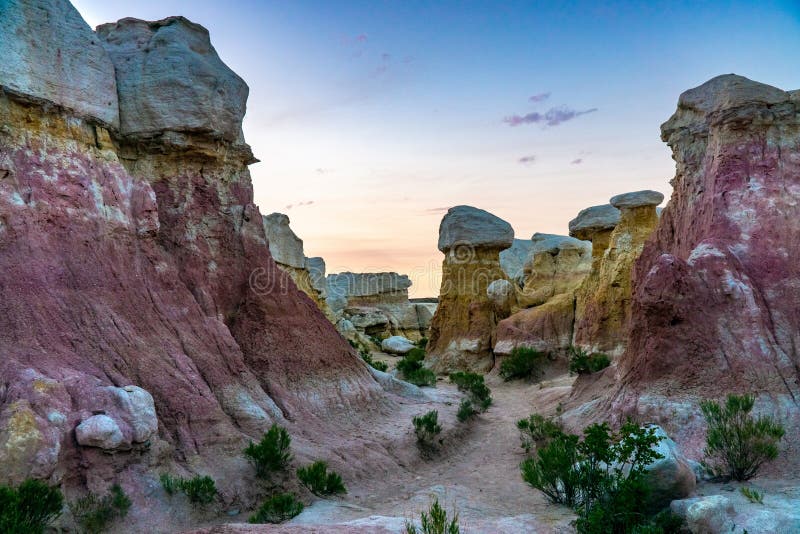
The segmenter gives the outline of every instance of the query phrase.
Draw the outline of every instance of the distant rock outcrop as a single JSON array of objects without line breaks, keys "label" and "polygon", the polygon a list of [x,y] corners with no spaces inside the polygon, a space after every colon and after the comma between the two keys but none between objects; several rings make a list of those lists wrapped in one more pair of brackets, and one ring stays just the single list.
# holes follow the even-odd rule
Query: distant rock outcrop
[{"label": "distant rock outcrop", "polygon": [[592,264],[591,243],[567,236],[537,233],[532,236],[532,255],[525,267],[525,285],[517,297],[521,310],[502,321],[497,326],[494,352],[498,355],[507,355],[516,347],[532,348],[553,355],[564,352],[572,345],[575,301],[575,292],[589,272]]},{"label": "distant rock outcrop", "polygon": [[[59,483],[73,494],[119,481],[134,498],[153,486],[154,470],[174,464],[215,477],[224,491],[247,500],[254,478],[240,456],[241,447],[277,421],[291,427],[297,443],[313,450],[314,444],[295,430],[293,420],[303,420],[303,433],[353,439],[339,424],[369,413],[385,393],[366,366],[309,299],[292,284],[271,257],[247,166],[255,160],[240,135],[247,86],[219,60],[204,29],[179,17],[152,23],[127,19],[92,32],[66,0],[11,0],[0,3],[4,26],[0,48],[9,54],[0,68],[0,400],[0,484],[15,483],[31,476]],[[388,457],[365,447],[359,464],[384,465]],[[128,516],[132,525],[159,513],[157,507],[143,508]],[[123,109],[119,130],[115,128],[118,109]]]},{"label": "distant rock outcrop", "polygon": [[[591,352],[602,352],[617,356],[625,349],[631,306],[631,280],[633,265],[641,252],[645,242],[659,222],[655,207],[663,201],[663,194],[648,190],[622,194],[612,197],[609,205],[601,208],[610,215],[604,219],[598,216],[591,224],[584,215],[597,207],[583,212],[569,224],[573,235],[592,238],[593,262],[591,273],[577,291],[573,343]],[[607,235],[608,229],[616,221],[613,230]],[[602,247],[602,254],[597,250]]]},{"label": "distant rock outcrop", "polygon": [[[614,400],[615,412],[644,414],[652,420],[661,420],[671,435],[697,453],[702,446],[703,424],[697,414],[696,399],[703,397],[720,397],[730,393],[752,392],[760,395],[755,409],[777,412],[787,424],[787,434],[796,430],[800,416],[800,315],[796,306],[800,299],[800,262],[796,261],[800,243],[800,102],[794,94],[735,75],[724,75],[680,95],[677,112],[662,127],[662,138],[672,149],[676,167],[672,195],[658,226],[635,265],[632,313],[629,344],[618,365],[623,387]],[[671,396],[671,392],[680,392],[681,401]]]},{"label": "distant rock outcrop", "polygon": [[380,350],[380,343],[371,342],[372,337],[380,339],[397,335],[416,341],[426,336],[436,304],[413,303],[409,301],[408,290],[412,283],[407,276],[392,272],[376,273],[356,273],[347,272],[327,275],[328,303],[340,319],[337,325],[340,331],[349,339]]},{"label": "distant rock outcrop", "polygon": [[494,361],[492,351],[492,336],[496,323],[494,307],[487,294],[487,288],[493,281],[507,278],[500,266],[499,255],[501,251],[510,247],[513,241],[513,230],[507,222],[483,210],[468,206],[457,206],[450,209],[441,221],[438,247],[445,255],[442,270],[442,281],[438,308],[432,320],[426,362],[431,368],[440,373],[461,370],[484,372],[492,368]]},{"label": "distant rock outcrop", "polygon": [[525,265],[529,260],[533,252],[534,244],[530,240],[514,239],[511,247],[500,252],[500,264],[508,279],[521,288],[525,282]]}]

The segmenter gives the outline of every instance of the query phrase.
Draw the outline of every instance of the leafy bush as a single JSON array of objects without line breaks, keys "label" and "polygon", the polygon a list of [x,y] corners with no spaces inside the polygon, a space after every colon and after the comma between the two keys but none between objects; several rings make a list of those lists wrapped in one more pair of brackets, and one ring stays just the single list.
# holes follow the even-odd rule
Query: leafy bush
[{"label": "leafy bush", "polygon": [[484,412],[491,405],[492,401],[490,389],[485,385],[484,376],[479,374],[466,372],[458,372],[450,374],[450,381],[457,385],[458,389],[469,394],[471,403],[473,407]]},{"label": "leafy bush", "polygon": [[745,497],[751,502],[754,503],[763,504],[763,495],[758,491],[754,489],[747,487],[741,487],[740,490],[741,494]]},{"label": "leafy bush", "polygon": [[522,347],[518,347],[512,350],[511,354],[501,362],[499,374],[507,381],[514,379],[527,379],[538,378],[542,373],[541,368],[545,354],[541,352],[528,348]]},{"label": "leafy bush", "polygon": [[116,519],[125,517],[132,503],[120,486],[115,484],[111,489],[110,493],[102,497],[98,497],[91,493],[73,502],[69,506],[74,517],[85,533],[95,534],[103,531]]},{"label": "leafy bush", "polygon": [[645,466],[662,457],[653,448],[661,438],[656,435],[654,428],[645,428],[629,422],[622,426],[619,433],[613,435],[607,423],[589,425],[585,430],[583,439],[542,424],[540,435],[549,436],[547,443],[537,450],[537,457],[526,459],[521,465],[522,477],[527,483],[543,492],[550,500],[575,508],[579,516],[576,525],[579,533],[633,532],[636,528],[647,526],[650,520],[642,504],[648,499],[649,491],[645,476]]},{"label": "leafy bush", "polygon": [[478,413],[472,403],[469,399],[463,399],[460,403],[459,408],[457,413],[457,417],[458,421],[463,423]]},{"label": "leafy bush", "polygon": [[432,371],[423,367],[423,362],[425,355],[424,349],[414,348],[401,359],[397,362],[397,369],[401,376],[404,380],[418,386],[435,386],[436,376]]},{"label": "leafy bush", "polygon": [[748,480],[753,477],[764,463],[775,459],[778,454],[778,444],[785,432],[783,426],[772,417],[766,416],[755,418],[750,414],[756,399],[751,395],[729,395],[724,406],[710,400],[702,401],[700,407],[708,425],[705,467],[711,474],[721,479],[743,481]]},{"label": "leafy bush", "polygon": [[316,495],[323,496],[346,493],[346,489],[340,475],[333,471],[329,472],[326,462],[322,461],[317,461],[310,465],[297,470],[297,476],[303,485]]},{"label": "leafy bush", "polygon": [[429,341],[427,337],[422,337],[416,344],[417,347],[423,350],[427,348],[428,342]]},{"label": "leafy bush", "polygon": [[251,442],[244,451],[244,455],[248,458],[255,467],[257,476],[264,478],[269,478],[273,473],[284,470],[292,459],[292,455],[290,450],[291,444],[291,438],[285,428],[276,424],[273,424],[258,444]]},{"label": "leafy bush", "polygon": [[447,513],[439,503],[438,498],[434,497],[433,503],[431,505],[429,511],[421,513],[421,531],[414,525],[406,521],[406,534],[460,534],[460,528],[458,522],[458,513],[454,511],[454,517],[448,521]]},{"label": "leafy bush", "polygon": [[23,482],[16,488],[5,486],[0,486],[0,532],[11,534],[38,534],[43,532],[46,526],[61,514],[63,502],[63,496],[57,488],[52,488],[39,480],[29,479]]},{"label": "leafy bush", "polygon": [[517,427],[520,432],[521,446],[525,449],[526,453],[530,453],[533,448],[537,449],[547,444],[548,441],[562,432],[561,426],[552,420],[544,417],[538,414],[532,414],[528,418],[517,421]]},{"label": "leafy bush", "polygon": [[281,523],[290,519],[298,515],[303,511],[304,507],[303,503],[298,501],[294,495],[290,493],[279,493],[266,500],[254,515],[250,517],[248,521],[252,524],[273,523]]},{"label": "leafy bush", "polygon": [[412,420],[416,437],[419,444],[423,446],[432,446],[437,435],[441,433],[442,429],[438,422],[438,411],[432,410],[421,416],[415,416]]},{"label": "leafy bush", "polygon": [[611,362],[608,356],[602,353],[589,353],[577,347],[570,347],[569,351],[570,355],[569,370],[571,374],[591,374],[599,371],[609,366]]},{"label": "leafy bush", "polygon": [[185,479],[178,477],[173,477],[167,474],[161,474],[160,479],[162,486],[170,496],[179,491],[183,492],[192,504],[207,504],[213,501],[217,494],[217,491],[214,480],[208,476],[196,476],[191,479]]},{"label": "leafy bush", "polygon": [[376,369],[385,373],[388,369],[388,365],[384,362],[374,360],[371,355],[368,351],[362,350],[360,354],[362,358],[367,364]]}]

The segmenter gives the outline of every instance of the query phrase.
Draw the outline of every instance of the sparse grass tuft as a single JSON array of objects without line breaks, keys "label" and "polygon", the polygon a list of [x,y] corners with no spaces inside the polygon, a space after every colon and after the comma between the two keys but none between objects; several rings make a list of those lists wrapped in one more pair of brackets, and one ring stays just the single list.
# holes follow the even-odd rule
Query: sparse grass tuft
[{"label": "sparse grass tuft", "polygon": [[316,461],[310,465],[297,469],[297,475],[302,484],[314,494],[320,496],[326,496],[346,493],[346,489],[340,475],[333,471],[328,471],[327,463],[323,461]]},{"label": "sparse grass tuft", "polygon": [[244,451],[244,454],[256,468],[256,474],[261,478],[267,479],[271,477],[273,473],[285,470],[292,458],[290,449],[291,445],[291,438],[285,428],[274,423],[264,435],[258,444],[251,442]]},{"label": "sparse grass tuft", "polygon": [[522,347],[518,347],[512,350],[511,354],[501,362],[499,374],[507,381],[515,379],[535,379],[542,375],[542,364],[546,354],[529,348]]},{"label": "sparse grass tuft", "polygon": [[275,524],[284,522],[300,514],[304,509],[303,503],[298,501],[294,495],[290,493],[280,493],[272,496],[265,501],[255,514],[250,517],[248,522],[252,524],[257,524],[270,523]]}]

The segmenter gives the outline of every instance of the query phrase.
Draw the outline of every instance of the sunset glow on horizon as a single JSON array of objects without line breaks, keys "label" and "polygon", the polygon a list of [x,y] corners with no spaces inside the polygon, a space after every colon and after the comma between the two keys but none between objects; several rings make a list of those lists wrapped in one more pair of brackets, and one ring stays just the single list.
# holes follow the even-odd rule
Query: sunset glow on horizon
[{"label": "sunset glow on horizon", "polygon": [[732,72],[788,90],[800,88],[796,58],[800,45],[800,10],[795,2],[652,2],[644,5],[622,2],[533,3],[529,2],[377,2],[156,0],[74,0],[74,4],[91,26],[129,16],[152,20],[179,14],[208,28],[219,56],[250,85],[244,134],[260,162],[250,167],[260,213],[286,212],[295,233],[304,240],[306,256],[323,256],[329,273],[394,271],[411,275],[414,298],[438,295],[442,255],[436,248],[439,222],[448,207],[465,204],[482,208],[510,222],[518,239],[529,239],[534,232],[567,234],[567,224],[582,208],[607,202],[616,193],[654,188],[669,198],[674,168],[668,147],[660,140],[659,126],[673,114],[680,93],[717,75]]}]

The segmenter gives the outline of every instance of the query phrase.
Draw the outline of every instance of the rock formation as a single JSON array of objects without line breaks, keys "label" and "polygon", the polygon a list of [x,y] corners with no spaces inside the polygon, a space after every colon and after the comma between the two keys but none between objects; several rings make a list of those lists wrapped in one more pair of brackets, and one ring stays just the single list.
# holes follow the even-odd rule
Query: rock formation
[{"label": "rock formation", "polygon": [[[621,414],[635,412],[663,422],[667,431],[697,454],[702,446],[703,426],[697,414],[697,398],[749,392],[760,395],[755,409],[776,412],[794,432],[800,418],[800,316],[796,307],[800,299],[800,266],[795,255],[800,245],[800,99],[794,94],[735,75],[724,75],[680,95],[677,112],[662,126],[662,138],[671,147],[676,165],[672,196],[657,228],[635,265],[633,299],[629,346],[618,364],[623,386],[615,398],[614,409]],[[671,394],[680,391],[680,400]]]},{"label": "rock formation", "polygon": [[534,245],[530,240],[514,239],[511,247],[500,252],[500,265],[509,280],[513,282],[520,287],[524,286],[525,278],[525,264],[529,261],[532,254]]},{"label": "rock formation", "polygon": [[[340,319],[336,326],[346,337],[367,346],[372,346],[371,338],[384,338],[396,335],[416,341],[427,335],[435,305],[409,302],[408,289],[412,284],[407,275],[390,272],[378,273],[345,273],[327,275],[328,303]],[[380,348],[380,343],[373,348]]]},{"label": "rock formation", "polygon": [[[180,17],[154,22],[125,19],[92,32],[67,1],[10,0],[0,6],[4,21],[16,30],[2,32],[0,47],[22,65],[3,62],[0,76],[0,318],[0,483],[16,483],[28,476],[49,479],[74,495],[87,487],[103,493],[111,482],[119,480],[134,499],[143,498],[164,466],[215,476],[225,496],[247,499],[254,488],[251,471],[237,452],[277,420],[291,427],[299,447],[312,448],[303,432],[352,439],[345,427],[355,410],[363,417],[384,393],[365,365],[308,298],[293,286],[271,257],[247,167],[254,160],[240,133],[247,86],[219,60],[204,29]],[[133,507],[130,524],[155,522],[153,510]],[[385,463],[386,456],[364,450],[361,465]],[[57,49],[62,51],[55,69],[49,64]],[[292,424],[303,420],[302,433]]]},{"label": "rock formation", "polygon": [[462,370],[485,372],[492,368],[494,361],[492,351],[492,337],[496,322],[494,307],[487,294],[487,288],[493,281],[507,278],[500,267],[499,256],[501,251],[510,247],[513,241],[513,230],[507,222],[483,210],[468,206],[457,206],[450,209],[440,223],[438,247],[445,255],[442,270],[442,282],[438,307],[431,324],[426,364],[438,373]]},{"label": "rock formation", "polygon": [[532,255],[524,268],[525,284],[517,296],[519,307],[524,308],[498,323],[494,348],[495,355],[508,355],[515,347],[527,347],[554,355],[563,353],[572,345],[574,319],[575,292],[590,271],[592,262],[591,244],[572,237],[538,233],[532,236]]},{"label": "rock formation", "polygon": [[[641,252],[645,242],[659,222],[655,207],[664,200],[660,192],[647,190],[617,195],[610,200],[610,206],[597,207],[582,211],[577,218],[570,223],[571,235],[592,239],[593,262],[591,272],[578,290],[575,310],[576,320],[573,338],[573,343],[591,352],[602,352],[612,355],[619,355],[624,350],[627,339],[627,325],[630,318],[631,300],[631,276],[633,265]],[[608,216],[600,216],[601,208]]]},{"label": "rock formation", "polygon": [[[290,221],[287,215],[279,213],[273,213],[262,218],[265,232],[269,245],[269,249],[273,259],[282,270],[287,273],[298,288],[312,299],[315,303],[332,322],[336,324],[336,318],[326,301],[325,297],[315,285],[309,265],[309,259],[304,256],[303,241],[293,231],[290,227]],[[320,257],[315,260],[317,271],[319,268]],[[321,265],[324,277],[324,260]],[[320,275],[316,274],[317,281]]]}]

